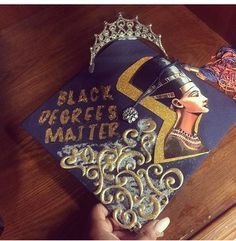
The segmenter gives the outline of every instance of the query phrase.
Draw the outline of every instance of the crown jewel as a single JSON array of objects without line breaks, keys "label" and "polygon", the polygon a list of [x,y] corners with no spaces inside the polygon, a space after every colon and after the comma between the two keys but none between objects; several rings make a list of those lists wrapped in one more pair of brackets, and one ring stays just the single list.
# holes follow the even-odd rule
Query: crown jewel
[{"label": "crown jewel", "polygon": [[118,19],[112,23],[104,22],[104,27],[103,31],[98,34],[95,34],[95,40],[94,44],[90,49],[91,54],[90,59],[90,63],[89,70],[91,74],[94,70],[95,65],[94,61],[96,56],[101,49],[106,45],[115,40],[128,40],[145,39],[153,43],[162,50],[166,57],[168,56],[165,50],[162,45],[161,40],[161,35],[155,34],[152,30],[152,25],[145,25],[139,22],[138,16],[132,19],[127,19],[123,17],[121,13],[119,13]]}]

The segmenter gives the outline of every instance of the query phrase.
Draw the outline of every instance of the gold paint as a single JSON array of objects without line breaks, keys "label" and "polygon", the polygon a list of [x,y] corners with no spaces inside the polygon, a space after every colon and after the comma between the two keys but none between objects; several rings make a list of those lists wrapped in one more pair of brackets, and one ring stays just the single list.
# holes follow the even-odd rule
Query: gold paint
[{"label": "gold paint", "polygon": [[108,204],[110,203],[114,200],[114,196],[113,196],[110,194],[109,194],[106,196],[105,194],[112,189],[118,189],[118,193],[116,193],[115,198],[115,200],[123,200],[120,198],[125,196],[128,199],[129,209],[132,209],[133,207],[133,201],[131,193],[125,188],[118,184],[119,185],[112,185],[106,188],[101,192],[100,197],[104,204]]},{"label": "gold paint", "polygon": [[[136,183],[138,187],[139,192],[139,196],[142,196],[143,194],[143,185],[140,178],[139,177],[135,172],[130,170],[127,167],[127,170],[122,171],[117,174],[115,178],[116,178],[116,183],[119,184],[120,180],[120,176],[125,174],[129,174],[127,175],[132,176]],[[136,196],[135,198],[137,198]]]},{"label": "gold paint", "polygon": [[82,171],[82,175],[84,176],[86,172],[86,168],[85,167],[81,165],[77,165],[77,158],[81,153],[82,151],[80,150],[79,152],[77,148],[73,149],[72,148],[72,152],[71,155],[65,157],[61,160],[60,165],[62,168],[67,169],[77,168],[81,170]]},{"label": "gold paint", "polygon": [[74,105],[75,103],[75,101],[73,99],[73,95],[74,91],[70,90],[69,93],[67,104],[70,105]]},{"label": "gold paint", "polygon": [[146,213],[145,210],[145,205],[140,205],[139,210],[138,208],[138,212],[141,217],[147,219],[145,220],[149,220],[156,219],[160,213],[161,209],[160,201],[159,203],[158,201],[154,195],[151,195],[148,197],[150,205],[153,206],[153,209],[151,213]]},{"label": "gold paint", "polygon": [[45,133],[45,143],[53,142],[53,143],[57,141],[58,140],[56,139],[60,139],[58,141],[61,142],[63,142],[64,141],[63,136],[63,131],[62,127],[59,127],[56,132],[55,135],[53,135],[52,130],[51,128],[48,128]]},{"label": "gold paint", "polygon": [[57,102],[58,107],[59,106],[63,105],[66,101],[67,93],[66,91],[60,91],[59,94]]},{"label": "gold paint", "polygon": [[59,109],[54,109],[56,110],[53,110],[50,117],[48,122],[50,125],[54,124],[56,119],[56,115],[55,115],[58,111],[59,113]]},{"label": "gold paint", "polygon": [[137,143],[136,141],[130,138],[128,138],[129,133],[132,138],[137,138],[139,133],[138,132],[136,129],[126,129],[128,130],[124,131],[123,135],[123,139],[127,146],[131,147],[135,147]]},{"label": "gold paint", "polygon": [[79,126],[78,129],[78,134],[79,132],[78,136],[78,140],[82,140],[83,135],[83,131],[84,127],[83,125],[81,126]]},{"label": "gold paint", "polygon": [[118,129],[119,125],[119,123],[117,122],[110,122],[112,123],[108,123],[108,137],[111,138],[114,136],[118,136],[119,134],[115,131]]},{"label": "gold paint", "polygon": [[78,121],[78,116],[82,113],[82,109],[80,108],[75,108],[72,113],[71,122],[73,123],[78,122],[76,123],[80,123],[79,119]]},{"label": "gold paint", "polygon": [[94,107],[90,107],[86,108],[86,110],[84,118],[86,121],[90,121],[92,117],[92,116],[89,112],[93,111],[94,109]]},{"label": "gold paint", "polygon": [[[187,155],[181,158],[189,159],[187,158],[190,158],[200,156],[204,154],[208,154],[210,152],[208,151],[206,152],[199,153],[192,155]],[[164,159],[166,160],[162,162],[169,162],[176,161],[180,160],[180,157],[173,157],[175,158]]]},{"label": "gold paint", "polygon": [[[80,149],[73,148],[71,154],[61,159],[61,167],[68,169],[73,168],[77,168],[81,170],[83,175],[93,182],[95,189],[94,194],[98,196],[102,203],[107,205],[111,204],[116,206],[119,204],[125,203],[126,206],[121,206],[114,209],[112,214],[115,221],[122,227],[128,229],[138,229],[142,226],[138,218],[149,220],[157,218],[160,213],[162,208],[168,204],[169,200],[168,196],[159,189],[159,185],[164,185],[165,190],[173,191],[179,189],[183,183],[184,177],[181,171],[176,168],[171,168],[165,171],[160,164],[155,164],[149,165],[145,170],[142,166],[149,161],[149,157],[146,153],[152,154],[148,148],[156,142],[156,136],[154,132],[156,128],[156,124],[151,118],[146,120],[148,128],[144,130],[128,129],[122,134],[122,145],[111,147],[105,147],[101,150],[95,152],[92,147],[88,145]],[[144,146],[140,151],[134,150],[139,142]],[[132,192],[128,185],[132,181],[132,186],[136,188],[137,192]],[[150,195],[145,194],[145,189],[149,189]],[[145,146],[147,150],[143,150]]]},{"label": "gold paint", "polygon": [[73,133],[72,129],[70,128],[68,128],[65,135],[65,142],[67,142],[71,140],[74,141],[76,140],[76,137]]},{"label": "gold paint", "polygon": [[106,85],[108,86],[101,86],[101,88],[103,100],[113,100],[113,96],[109,93],[111,89],[111,85]]},{"label": "gold paint", "polygon": [[85,89],[82,89],[80,92],[80,93],[79,97],[78,102],[83,102],[87,103],[88,101],[87,94],[86,96]]},{"label": "gold paint", "polygon": [[83,162],[90,163],[94,161],[94,155],[95,157],[93,149],[88,145],[81,153],[81,157],[83,161]]},{"label": "gold paint", "polygon": [[108,114],[109,121],[110,120],[113,121],[111,120],[116,120],[117,118],[117,106],[116,105],[112,105],[108,107],[109,116]]},{"label": "gold paint", "polygon": [[154,131],[155,131],[155,130],[157,126],[156,122],[151,119],[145,119],[143,125],[144,123],[146,127],[147,125],[147,129],[143,130],[144,133],[150,133]]},{"label": "gold paint", "polygon": [[[137,151],[133,150],[132,150],[130,151],[129,151],[122,153],[119,157],[117,161],[117,172],[119,172],[120,171],[122,162],[125,162],[129,157],[136,158],[137,163],[141,165],[145,162],[145,156],[141,153]],[[133,170],[136,166],[136,164],[133,164],[133,168],[132,168]]]},{"label": "gold paint", "polygon": [[99,129],[99,139],[102,140],[106,139],[107,138],[105,128],[104,130],[105,126],[109,125],[106,123],[102,123]]},{"label": "gold paint", "polygon": [[146,153],[146,163],[148,163],[152,160],[152,156],[149,150],[150,144],[154,142],[155,140],[155,136],[149,133],[148,134],[144,134],[141,139],[141,144]]},{"label": "gold paint", "polygon": [[49,110],[45,110],[44,112],[43,110],[39,118],[38,122],[40,125],[44,124],[46,120],[50,117],[51,111]]},{"label": "gold paint", "polygon": [[[116,161],[118,157],[118,154],[116,149],[104,149],[103,154],[103,156],[101,156],[101,161],[104,161],[105,163],[102,168],[102,172],[104,176],[105,179],[111,181],[115,179],[115,176],[112,174],[111,174],[115,168]],[[108,170],[108,174],[107,172]]]},{"label": "gold paint", "polygon": [[144,177],[150,189],[159,196],[162,196],[163,195],[162,192],[157,189],[152,182],[150,178],[149,173],[150,168],[151,168],[154,166],[153,165],[155,165],[158,165],[154,167],[156,168],[157,169],[158,167],[161,171],[160,173],[164,172],[163,171],[162,165],[161,167],[160,164],[154,164],[152,165],[150,166],[149,166],[147,170],[143,169],[139,169],[137,172],[137,173],[140,177]]},{"label": "gold paint", "polygon": [[67,124],[70,118],[69,113],[70,113],[68,109],[66,109],[62,111],[60,115],[60,122],[62,125]]},{"label": "gold paint", "polygon": [[99,90],[95,87],[93,87],[90,91],[90,98],[92,102],[96,102],[98,100],[98,96]]},{"label": "gold paint", "polygon": [[104,109],[105,106],[103,105],[98,105],[96,111],[96,120],[99,121],[102,119],[102,114],[103,114],[101,110]]},{"label": "gold paint", "polygon": [[200,122],[203,114],[200,114],[197,119],[195,124],[194,131],[196,133],[198,133],[199,125]]},{"label": "gold paint", "polygon": [[93,140],[94,136],[95,126],[96,128],[97,124],[93,124],[89,125],[90,130],[89,135],[89,140]]},{"label": "gold paint", "polygon": [[171,168],[169,169],[164,173],[160,179],[160,183],[162,183],[165,177],[170,173],[177,175],[178,179],[179,181],[180,179],[180,183],[175,187],[171,185],[174,185],[175,184],[175,180],[172,176],[168,177],[165,179],[165,183],[168,189],[174,190],[178,190],[182,185],[184,180],[184,177],[182,173],[179,169],[175,168]]},{"label": "gold paint", "polygon": [[[158,141],[155,145],[154,158],[154,163],[163,163],[180,160],[205,154],[206,153],[195,154],[187,156],[181,156],[173,158],[165,159],[164,154],[164,145],[165,139],[171,129],[174,125],[176,121],[176,113],[172,110],[151,96],[148,96],[141,100],[140,104],[152,112],[163,120],[163,123],[157,137]],[[143,93],[139,89],[134,86],[131,82],[132,77],[139,68],[146,62],[153,57],[147,56],[149,57],[144,57],[139,60],[132,65],[126,70],[122,74],[119,78],[116,86],[117,90],[134,101],[137,101],[138,97]],[[196,130],[198,130],[198,125],[196,125]]]},{"label": "gold paint", "polygon": [[[125,211],[117,208],[113,212],[113,219],[123,228],[130,229],[134,227],[136,225],[137,221],[137,217],[136,213],[132,210],[130,209]],[[118,217],[121,216],[121,218],[127,222],[128,221],[128,224],[123,224],[119,221]],[[128,220],[127,221],[128,217],[130,217],[130,220]]]}]

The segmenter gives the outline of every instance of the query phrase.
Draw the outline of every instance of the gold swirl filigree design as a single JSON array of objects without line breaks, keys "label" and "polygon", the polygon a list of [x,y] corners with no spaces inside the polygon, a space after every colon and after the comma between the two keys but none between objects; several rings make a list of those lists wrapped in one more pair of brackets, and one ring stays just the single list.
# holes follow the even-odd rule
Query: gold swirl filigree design
[{"label": "gold swirl filigree design", "polygon": [[122,227],[129,229],[139,229],[148,220],[156,219],[160,213],[168,203],[169,199],[173,192],[177,190],[182,186],[184,179],[183,173],[177,168],[164,169],[163,165],[154,163],[153,158],[153,153],[156,141],[156,123],[151,119],[145,119],[138,122],[137,129],[128,129],[123,132],[122,139],[115,143],[104,145],[101,151],[91,145],[71,147],[71,154],[63,157],[60,163],[62,168],[69,169],[75,168],[81,170],[82,176],[84,176],[94,184],[94,192],[103,204],[107,205],[112,212],[113,219]]}]

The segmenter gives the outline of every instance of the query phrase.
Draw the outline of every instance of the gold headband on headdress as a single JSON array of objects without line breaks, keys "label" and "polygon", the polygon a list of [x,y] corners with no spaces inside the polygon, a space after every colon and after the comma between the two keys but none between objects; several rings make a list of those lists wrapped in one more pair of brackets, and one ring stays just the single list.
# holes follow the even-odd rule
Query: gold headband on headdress
[{"label": "gold headband on headdress", "polygon": [[169,93],[164,93],[156,95],[153,96],[153,98],[157,100],[162,99],[166,99],[166,98],[170,99],[175,98],[175,93],[173,92],[167,92]]}]

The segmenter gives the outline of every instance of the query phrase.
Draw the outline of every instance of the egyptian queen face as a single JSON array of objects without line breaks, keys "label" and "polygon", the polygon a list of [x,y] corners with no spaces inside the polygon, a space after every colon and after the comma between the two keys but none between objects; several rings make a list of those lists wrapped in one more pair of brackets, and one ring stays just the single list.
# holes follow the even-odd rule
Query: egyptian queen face
[{"label": "egyptian queen face", "polygon": [[165,63],[171,67],[165,69],[165,71],[160,78],[160,82],[165,84],[160,85],[161,87],[154,93],[154,98],[166,105],[176,113],[176,120],[174,125],[168,134],[165,139],[164,154],[166,159],[180,158],[181,157],[186,158],[189,156],[197,155],[208,152],[208,149],[204,146],[202,142],[198,136],[198,132],[196,126],[197,121],[203,113],[207,113],[209,110],[208,103],[208,99],[202,94],[200,89],[196,85],[182,70],[175,65],[171,65],[167,59],[160,60]]},{"label": "egyptian queen face", "polygon": [[193,82],[189,82],[182,87],[183,94],[181,98],[179,99],[175,98],[172,100],[172,104],[177,108],[184,108],[184,109],[186,112],[199,114],[200,113],[206,113],[209,111],[208,106],[208,99],[202,94],[200,90]]},{"label": "egyptian queen face", "polygon": [[165,159],[183,159],[208,152],[208,149],[203,144],[198,135],[198,129],[197,129],[201,116],[209,111],[208,100],[197,86],[183,71],[180,66],[162,57],[155,57],[145,63],[134,75],[132,82],[141,89],[145,91],[154,81],[155,83],[155,91],[152,92],[151,96],[157,101],[163,104],[174,112],[176,117],[174,124],[167,135],[166,135],[164,147],[164,155]]}]

